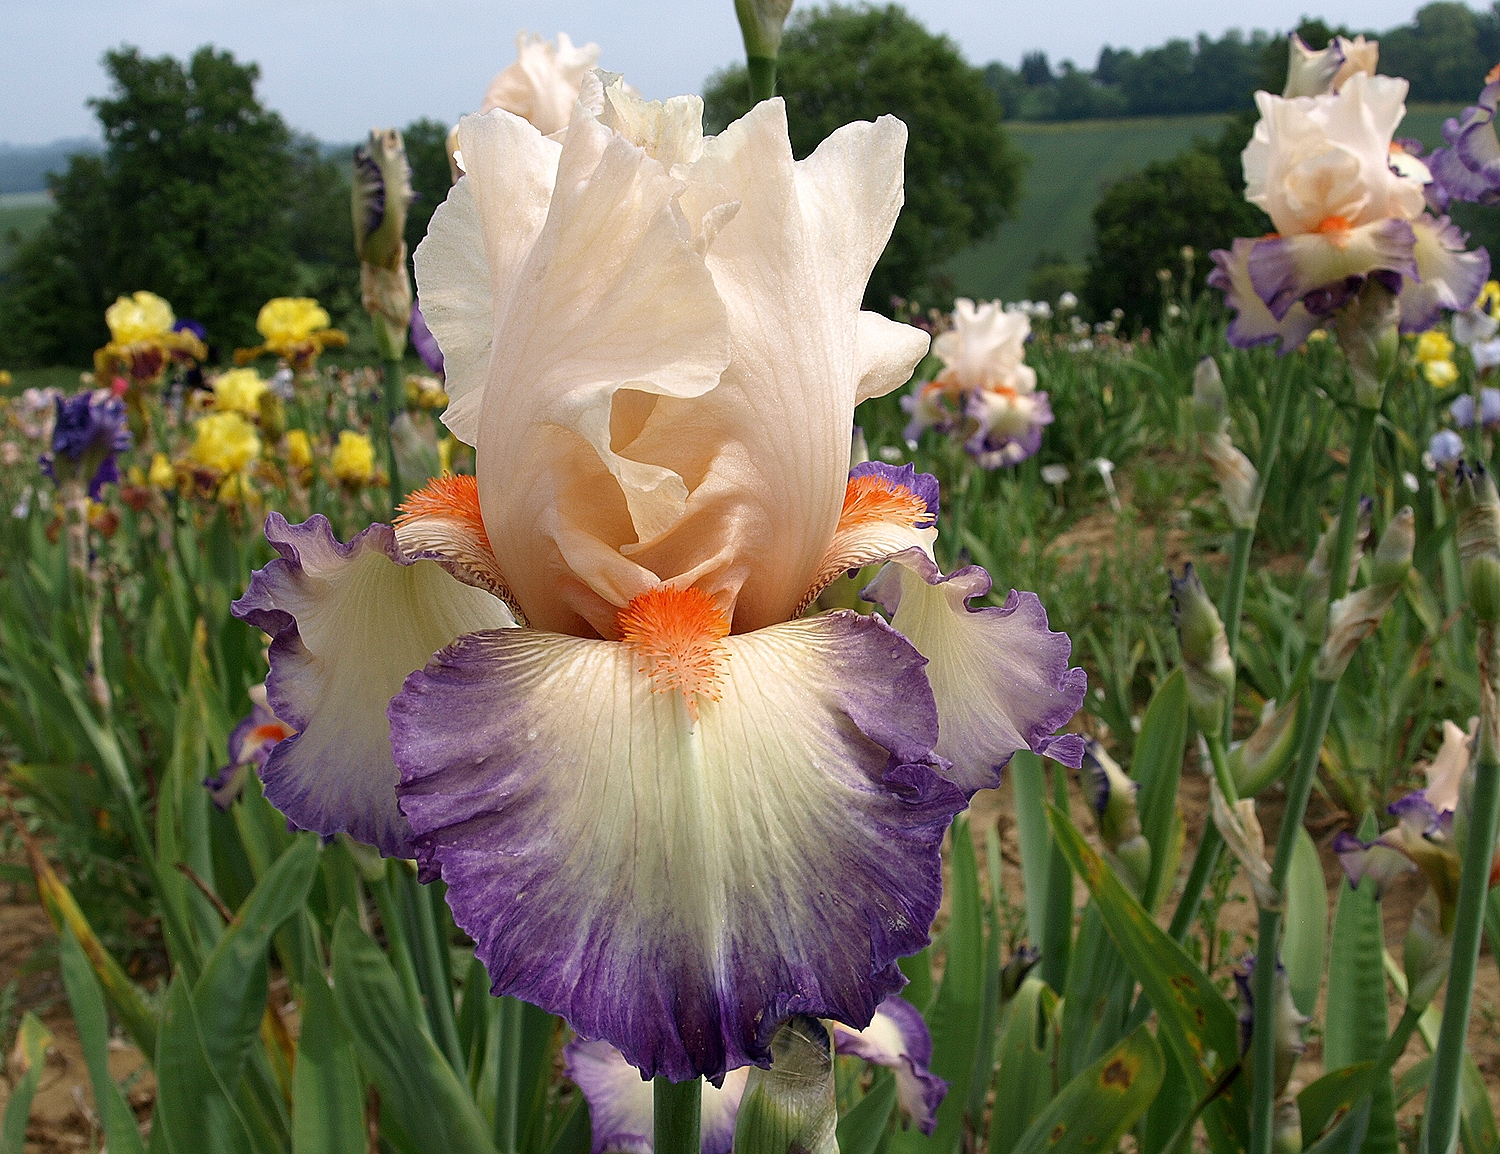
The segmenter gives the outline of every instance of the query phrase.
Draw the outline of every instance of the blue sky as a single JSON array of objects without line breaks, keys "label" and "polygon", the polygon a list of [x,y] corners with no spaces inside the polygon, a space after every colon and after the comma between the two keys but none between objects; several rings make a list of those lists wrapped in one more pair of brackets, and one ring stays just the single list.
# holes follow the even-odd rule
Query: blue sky
[{"label": "blue sky", "polygon": [[[107,89],[100,59],[105,49],[129,42],[149,53],[184,56],[207,41],[262,65],[261,97],[294,127],[328,141],[353,141],[375,125],[404,124],[424,114],[451,121],[477,104],[491,75],[513,59],[515,33],[522,28],[601,44],[601,66],[621,72],[652,98],[699,91],[706,77],[742,52],[731,0],[411,0],[262,0],[254,4],[207,0],[5,0],[0,3],[0,142],[25,145],[96,132],[85,100]],[[1412,0],[1225,0],[1209,5],[1199,0],[1048,0],[1046,4],[991,0],[906,0],[906,6],[930,28],[950,35],[974,64],[998,59],[1014,65],[1033,48],[1091,67],[1102,45],[1137,48],[1204,31],[1216,36],[1229,27],[1276,29],[1291,27],[1309,10],[1334,22],[1380,29],[1407,21],[1416,7]]]}]

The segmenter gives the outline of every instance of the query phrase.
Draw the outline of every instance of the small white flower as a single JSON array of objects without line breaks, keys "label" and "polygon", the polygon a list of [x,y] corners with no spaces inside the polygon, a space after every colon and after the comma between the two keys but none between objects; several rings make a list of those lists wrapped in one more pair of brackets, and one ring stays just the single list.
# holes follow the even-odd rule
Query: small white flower
[{"label": "small white flower", "polygon": [[1049,485],[1058,486],[1066,482],[1070,476],[1070,472],[1067,466],[1059,463],[1042,466],[1040,472],[1043,481]]}]

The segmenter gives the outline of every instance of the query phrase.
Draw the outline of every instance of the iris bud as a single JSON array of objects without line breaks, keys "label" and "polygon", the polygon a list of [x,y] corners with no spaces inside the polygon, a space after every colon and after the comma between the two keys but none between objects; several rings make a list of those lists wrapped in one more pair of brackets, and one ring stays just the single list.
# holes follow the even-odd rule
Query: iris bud
[{"label": "iris bud", "polygon": [[1396,362],[1399,349],[1399,310],[1395,295],[1376,274],[1369,278],[1354,299],[1338,313],[1335,326],[1341,346],[1347,358],[1358,405],[1363,408],[1379,409],[1385,384]]},{"label": "iris bud", "polygon": [[[1302,1030],[1311,1019],[1298,1011],[1293,1000],[1287,970],[1277,960],[1274,986],[1275,1011],[1273,1017],[1275,1032],[1275,1092],[1278,1099],[1287,1087],[1297,1060],[1306,1048]],[[1242,970],[1236,969],[1234,976],[1241,1003],[1240,1014],[1242,1052],[1249,1052],[1254,1020],[1253,978],[1258,959],[1253,955],[1248,955]]]},{"label": "iris bud", "polygon": [[1208,598],[1192,565],[1188,562],[1180,578],[1172,578],[1172,600],[1188,687],[1189,707],[1195,723],[1203,733],[1219,733],[1227,699],[1235,680],[1234,666],[1229,654],[1226,634],[1216,609]]},{"label": "iris bud", "polygon": [[782,1025],[771,1041],[772,1063],[770,1069],[751,1068],[737,1117],[733,1149],[745,1151],[802,1151],[808,1154],[837,1154],[837,1108],[831,1035],[819,1020],[799,1014]]},{"label": "iris bud", "polygon": [[1128,888],[1137,896],[1143,891],[1150,872],[1151,848],[1143,835],[1136,802],[1138,786],[1097,742],[1090,741],[1086,748],[1082,770],[1082,784],[1094,814],[1100,837],[1117,865]]},{"label": "iris bud", "polygon": [[1458,471],[1456,503],[1458,512],[1457,539],[1465,583],[1474,612],[1479,621],[1488,624],[1500,623],[1500,499],[1493,480],[1482,465],[1466,466],[1461,464]]},{"label": "iris bud", "polygon": [[1228,754],[1228,766],[1240,797],[1254,797],[1280,776],[1290,761],[1295,745],[1295,723],[1299,700],[1295,698],[1276,709],[1271,701],[1259,725],[1249,738],[1234,747]]},{"label": "iris bud", "polygon": [[1415,541],[1414,515],[1410,507],[1405,507],[1393,518],[1382,536],[1373,559],[1371,583],[1364,588],[1341,599],[1330,606],[1327,633],[1318,656],[1315,672],[1318,679],[1336,681],[1363,640],[1372,634],[1399,594],[1412,560]]},{"label": "iris bud", "polygon": [[1213,358],[1204,356],[1195,371],[1192,410],[1203,453],[1213,469],[1233,525],[1237,528],[1254,528],[1258,515],[1258,472],[1245,454],[1235,447],[1228,433],[1229,419],[1226,410],[1227,403],[1221,375]]}]

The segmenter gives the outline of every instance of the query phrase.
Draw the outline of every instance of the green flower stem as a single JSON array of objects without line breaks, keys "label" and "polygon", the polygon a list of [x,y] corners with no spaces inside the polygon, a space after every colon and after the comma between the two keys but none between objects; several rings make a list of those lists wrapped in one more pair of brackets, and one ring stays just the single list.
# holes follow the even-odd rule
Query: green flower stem
[{"label": "green flower stem", "polygon": [[1452,954],[1432,1080],[1428,1092],[1422,1149],[1425,1154],[1447,1154],[1457,1141],[1457,1121],[1463,1062],[1497,825],[1500,820],[1500,757],[1492,736],[1499,721],[1492,675],[1500,670],[1500,634],[1492,624],[1480,628],[1482,713],[1481,732],[1455,917]]},{"label": "green flower stem", "polygon": [[752,56],[747,56],[747,65],[750,96],[752,105],[775,96],[777,75],[777,57]]},{"label": "green flower stem", "polygon": [[[1042,955],[1040,965],[1042,979],[1060,996],[1064,993],[1070,963],[1074,914],[1073,895],[1073,873],[1056,838],[1052,838],[1047,878],[1046,922],[1042,928]],[[1052,774],[1054,805],[1065,814],[1070,811],[1065,772],[1061,766],[1054,763]]]},{"label": "green flower stem", "polygon": [[519,1087],[523,1016],[522,1004],[513,997],[506,996],[499,999],[496,1011],[500,1016],[500,1050],[495,1062],[497,1081],[495,1120],[495,1143],[501,1154],[516,1154],[518,1146]]},{"label": "green flower stem", "polygon": [[1184,894],[1175,911],[1169,929],[1170,936],[1179,943],[1184,943],[1201,906],[1202,897],[1217,865],[1224,843],[1216,825],[1206,815],[1204,828],[1185,887]]},{"label": "green flower stem", "polygon": [[[1221,615],[1225,628],[1232,667],[1237,671],[1238,644],[1249,563],[1255,532],[1254,525],[1234,530],[1230,570]],[[1280,444],[1287,419],[1293,385],[1292,374],[1283,372],[1273,397],[1270,421],[1260,460],[1257,464],[1257,481],[1253,492],[1252,505],[1257,515],[1278,456]],[[1226,703],[1223,728],[1223,740],[1226,745],[1233,740],[1233,721],[1235,694],[1232,687]]]},{"label": "green flower stem", "polygon": [[1226,802],[1232,806],[1239,800],[1236,784],[1228,766],[1223,740],[1217,735],[1205,735],[1205,741],[1208,747],[1215,779]]},{"label": "green flower stem", "polygon": [[693,1078],[685,1082],[675,1083],[659,1076],[653,1079],[654,1131],[654,1154],[700,1154],[701,1116],[701,1079]]},{"label": "green flower stem", "polygon": [[[1275,976],[1282,925],[1282,909],[1262,909],[1259,916],[1254,983],[1255,1018],[1252,1039],[1254,1091],[1250,1121],[1249,1154],[1270,1154],[1273,1142],[1275,1047]],[[1309,691],[1309,708],[1293,776],[1287,785],[1287,796],[1270,873],[1270,886],[1277,894],[1283,890],[1308,804],[1334,702],[1336,682],[1314,678]],[[1359,408],[1336,536],[1330,561],[1328,602],[1330,606],[1347,593],[1361,490],[1372,451],[1378,405]]]},{"label": "green flower stem", "polygon": [[389,470],[389,485],[390,503],[393,517],[405,495],[400,479],[392,428],[396,420],[404,410],[404,371],[402,359],[396,358],[383,361],[383,374],[385,409],[382,423],[384,446],[386,450]]}]

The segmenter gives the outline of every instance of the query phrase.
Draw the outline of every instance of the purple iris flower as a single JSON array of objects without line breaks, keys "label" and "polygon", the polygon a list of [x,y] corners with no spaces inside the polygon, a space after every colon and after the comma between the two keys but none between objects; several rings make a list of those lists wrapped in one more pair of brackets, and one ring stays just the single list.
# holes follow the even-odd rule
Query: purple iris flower
[{"label": "purple iris flower", "polygon": [[228,740],[229,763],[203,782],[218,809],[225,810],[241,794],[246,774],[252,770],[259,772],[280,742],[295,735],[295,729],[278,719],[266,703],[266,686],[260,685],[251,689],[252,711],[236,725]]},{"label": "purple iris flower", "polygon": [[104,485],[118,482],[119,476],[115,458],[118,453],[129,449],[132,444],[124,402],[102,390],[67,398],[57,397],[51,452],[43,455],[40,462],[43,472],[60,485],[72,480],[86,479],[90,498],[99,500]]},{"label": "purple iris flower", "polygon": [[[1087,685],[1033,594],[982,606],[992,581],[979,566],[942,574],[933,557],[932,481],[876,463],[848,472],[854,406],[909,382],[929,337],[858,308],[900,203],[906,130],[891,118],[838,130],[807,162],[794,160],[781,104],[764,101],[696,162],[697,122],[608,84],[608,118],[581,100],[561,144],[514,116],[466,116],[457,134],[468,173],[437,213],[416,256],[426,321],[445,349],[446,427],[477,450],[475,477],[440,477],[404,502],[402,517],[340,544],[322,516],[295,527],[273,513],[265,529],[279,556],[256,574],[234,612],[271,634],[270,706],[300,733],[278,744],[262,771],[266,796],[300,827],[352,836],[442,876],[455,920],[473,939],[493,989],[562,1015],[581,1037],[610,1043],[642,1074],[721,1081],[734,1069],[767,1061],[781,1022],[801,1014],[868,1028],[881,1002],[905,983],[895,960],[923,948],[942,893],[940,845],[953,815],[1022,748],[1077,766],[1082,739],[1056,732],[1081,705]],[[884,615],[801,614],[843,572],[889,561],[864,594]],[[636,148],[613,124],[647,125],[653,149]]]},{"label": "purple iris flower", "polygon": [[[1446,429],[1435,432],[1430,440],[1428,452],[1432,458],[1435,467],[1448,469],[1453,467],[1461,459],[1464,447],[1461,437],[1455,431]],[[1472,398],[1460,398],[1470,400],[1472,406]],[[1469,423],[1473,423],[1471,414]]]},{"label": "purple iris flower", "polygon": [[[936,1128],[936,1112],[947,1092],[947,1082],[929,1072],[933,1044],[929,1030],[917,1008],[894,994],[879,1004],[869,1027],[858,1031],[835,1021],[830,1023],[835,1053],[894,1070],[899,1109],[921,1133],[930,1135]],[[593,1131],[592,1154],[653,1154],[653,1111],[652,1088],[615,1048],[604,1041],[574,1039],[562,1051],[566,1072],[583,1093],[589,1106]],[[730,1154],[739,1109],[751,1067],[743,1066],[727,1072],[720,1087],[706,1081],[702,1084],[701,1141],[702,1154]]]}]

